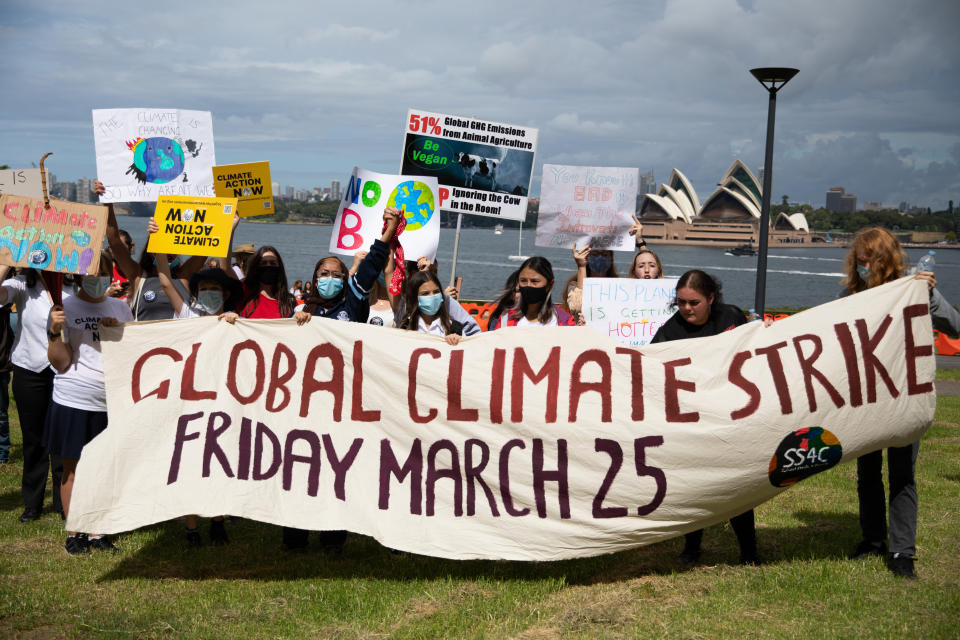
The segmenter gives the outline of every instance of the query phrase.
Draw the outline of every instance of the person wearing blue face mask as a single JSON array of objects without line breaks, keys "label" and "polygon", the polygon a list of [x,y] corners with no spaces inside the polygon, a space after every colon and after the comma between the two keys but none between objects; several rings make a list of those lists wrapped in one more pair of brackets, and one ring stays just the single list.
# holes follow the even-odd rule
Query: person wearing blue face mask
[{"label": "person wearing blue face mask", "polygon": [[[316,264],[313,274],[314,280],[314,293],[294,315],[298,325],[305,325],[315,316],[350,322],[366,323],[369,317],[370,305],[369,296],[371,289],[387,263],[390,242],[399,223],[401,213],[397,208],[389,207],[383,213],[385,225],[381,238],[374,241],[367,254],[360,262],[355,272],[351,274],[344,263],[338,257],[331,256],[320,259]],[[283,546],[286,551],[302,551],[308,544],[308,531],[289,527],[283,527]],[[320,535],[322,547],[335,553],[340,552],[346,539],[346,531],[322,531]]]},{"label": "person wearing blue face mask", "polygon": [[442,285],[436,274],[430,269],[414,273],[405,285],[405,304],[406,314],[400,324],[401,328],[439,336],[444,338],[449,345],[458,344],[464,332],[464,324],[452,319],[449,314]]},{"label": "person wearing blue face mask", "polygon": [[[857,488],[862,539],[850,555],[852,560],[886,555],[888,569],[896,575],[908,579],[916,578],[915,565],[918,512],[918,496],[915,474],[920,440],[907,445],[887,448],[888,499],[885,495],[883,480],[883,449],[860,456],[857,460]],[[908,267],[907,256],[896,237],[886,229],[878,227],[861,230],[854,238],[844,264],[844,282],[839,297],[851,295],[897,280],[905,275]],[[929,296],[929,313],[933,328],[955,338],[960,332],[960,315],[936,288],[937,279],[933,271],[923,271],[913,276],[926,284]]]},{"label": "person wearing blue face mask", "polygon": [[400,211],[395,208],[387,208],[383,215],[386,226],[381,238],[375,241],[352,275],[342,260],[334,256],[323,257],[316,263],[314,271],[314,293],[294,315],[299,325],[307,323],[314,316],[352,322],[367,322],[370,310],[370,292],[387,263],[390,241],[399,222]]},{"label": "person wearing blue face mask", "polygon": [[[101,253],[98,274],[82,275],[77,295],[64,295],[63,306],[56,305],[51,308],[48,324],[48,359],[55,372],[52,397],[44,428],[43,441],[50,454],[61,456],[63,464],[60,492],[64,513],[68,517],[75,470],[83,447],[107,427],[107,410],[102,357],[100,347],[100,327],[134,320],[126,302],[105,295],[111,281],[113,262],[107,254]],[[71,532],[64,547],[71,554],[85,554],[92,550],[115,551],[113,544],[104,536]]]}]

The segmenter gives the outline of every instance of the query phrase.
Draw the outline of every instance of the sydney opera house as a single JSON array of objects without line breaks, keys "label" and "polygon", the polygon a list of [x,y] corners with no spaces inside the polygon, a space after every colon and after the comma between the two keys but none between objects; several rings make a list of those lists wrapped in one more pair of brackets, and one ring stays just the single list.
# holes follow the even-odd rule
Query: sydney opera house
[{"label": "sydney opera house", "polygon": [[[662,244],[703,244],[717,246],[757,245],[759,239],[761,200],[761,184],[748,168],[738,158],[723,176],[717,188],[702,204],[688,179],[677,169],[673,170],[667,183],[661,184],[657,193],[646,194],[641,203],[639,213],[645,239]],[[770,226],[769,241],[770,246],[805,245],[823,241],[821,237],[811,235],[805,216],[801,213],[789,215],[781,213]]]}]

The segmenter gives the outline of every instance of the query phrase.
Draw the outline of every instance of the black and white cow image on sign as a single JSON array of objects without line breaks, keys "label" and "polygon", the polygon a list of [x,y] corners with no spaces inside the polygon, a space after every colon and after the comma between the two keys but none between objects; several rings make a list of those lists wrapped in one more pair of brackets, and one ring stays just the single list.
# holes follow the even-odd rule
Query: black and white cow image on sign
[{"label": "black and white cow image on sign", "polygon": [[500,162],[500,159],[489,158],[477,155],[460,152],[457,152],[457,164],[462,168],[464,175],[464,187],[473,188],[473,180],[477,175],[490,180],[490,191],[496,191],[496,169]]}]

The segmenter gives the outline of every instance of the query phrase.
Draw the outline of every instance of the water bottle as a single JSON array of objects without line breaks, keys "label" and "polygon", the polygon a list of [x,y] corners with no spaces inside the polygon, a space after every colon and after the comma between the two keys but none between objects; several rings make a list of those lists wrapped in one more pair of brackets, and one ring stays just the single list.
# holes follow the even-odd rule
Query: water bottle
[{"label": "water bottle", "polygon": [[927,271],[933,272],[935,268],[935,251],[931,250],[927,254],[922,257],[917,264],[915,273]]},{"label": "water bottle", "polygon": [[759,316],[754,308],[750,308],[749,310],[748,317],[748,322],[751,322],[760,320]]}]

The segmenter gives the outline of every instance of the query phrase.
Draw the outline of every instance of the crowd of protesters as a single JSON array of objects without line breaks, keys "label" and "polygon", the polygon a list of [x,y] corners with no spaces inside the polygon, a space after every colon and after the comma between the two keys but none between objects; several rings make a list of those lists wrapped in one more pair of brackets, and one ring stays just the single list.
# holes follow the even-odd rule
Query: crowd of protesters
[{"label": "crowd of protesters", "polygon": [[[138,258],[132,236],[119,228],[111,206],[107,231],[108,248],[101,253],[98,273],[65,278],[62,285],[31,269],[0,268],[0,463],[9,462],[9,392],[12,388],[22,434],[22,523],[40,519],[47,482],[53,480],[52,510],[67,518],[76,467],[84,446],[108,427],[99,327],[132,321],[182,319],[213,315],[231,324],[239,318],[262,319],[292,318],[300,326],[316,318],[365,323],[430,334],[453,345],[482,331],[476,320],[460,303],[456,287],[442,287],[435,260],[401,261],[397,238],[400,211],[386,209],[382,235],[365,251],[358,252],[349,268],[338,256],[321,256],[306,279],[290,282],[280,251],[272,245],[232,245],[226,258],[188,257],[150,253],[146,237]],[[888,449],[889,495],[889,543],[882,472],[882,450],[862,456],[856,463],[862,537],[851,558],[887,554],[889,568],[899,576],[914,577],[917,501],[915,470],[919,443]],[[568,326],[582,324],[582,293],[585,277],[620,277],[611,251],[574,246],[572,259],[578,271],[562,288],[556,287],[553,266],[545,257],[530,257],[509,275],[488,319],[489,331],[526,326]],[[677,311],[656,333],[653,343],[717,335],[748,321],[741,309],[723,302],[721,282],[701,269],[678,274],[674,301]],[[907,257],[894,236],[879,227],[859,233],[846,259],[843,295],[851,295],[902,277],[907,271]],[[960,331],[960,315],[942,298],[932,271],[915,274],[928,285],[934,327],[955,337]],[[639,221],[630,231],[638,243],[625,278],[664,278],[662,259],[645,245]],[[741,564],[760,564],[752,509],[730,519],[739,544]],[[72,555],[118,550],[110,538],[93,532],[69,532],[64,548]],[[689,566],[701,560],[702,531],[688,533],[677,563]],[[284,527],[281,544],[290,552],[308,545],[308,531]],[[185,547],[203,545],[197,515],[185,516]],[[213,545],[230,542],[223,515],[211,520],[207,537]],[[325,531],[319,541],[324,548],[339,550],[347,532]],[[11,327],[11,307],[16,313],[16,332]],[[154,234],[158,228],[152,220],[147,231]]]}]

